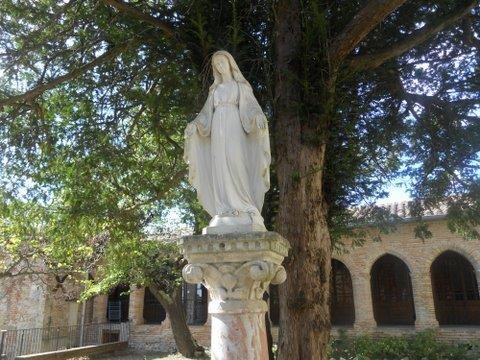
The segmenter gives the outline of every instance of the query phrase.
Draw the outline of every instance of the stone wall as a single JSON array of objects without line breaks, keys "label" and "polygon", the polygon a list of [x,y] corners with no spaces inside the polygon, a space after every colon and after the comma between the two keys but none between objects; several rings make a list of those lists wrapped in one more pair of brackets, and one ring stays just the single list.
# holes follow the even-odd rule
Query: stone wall
[{"label": "stone wall", "polygon": [[[37,276],[30,275],[4,279],[0,283],[0,329],[24,329],[46,327],[54,327],[76,325],[80,322],[82,314],[82,307],[81,303],[74,300],[67,301],[63,287],[57,286],[55,279],[41,279]],[[86,305],[85,310],[85,323],[92,323],[93,301],[89,301]]]},{"label": "stone wall", "polygon": [[[130,329],[129,346],[142,350],[151,351],[174,351],[176,347],[168,316],[161,324],[145,324],[143,317],[143,310],[144,288],[133,287],[130,294],[129,313]],[[190,326],[193,336],[200,345],[206,346],[210,346],[210,316],[204,326]]]},{"label": "stone wall", "polygon": [[[142,350],[151,351],[159,351],[172,352],[176,350],[175,342],[168,318],[159,325],[154,325],[144,324],[131,326],[129,342],[129,346]],[[208,347],[210,346],[210,325],[205,325],[203,326],[191,326],[189,327],[195,339],[200,345]]]},{"label": "stone wall", "polygon": [[[173,334],[169,323],[168,318],[160,325],[139,325],[131,327],[129,342],[129,346],[144,351],[155,351],[174,352],[176,349]],[[436,328],[437,334],[437,338],[449,342],[454,342],[472,340],[478,340],[480,337],[480,328],[465,326],[467,327],[456,327]],[[417,330],[413,327],[382,327],[369,332],[372,337],[381,338],[389,335],[394,336],[413,335]],[[189,327],[196,341],[201,345],[206,347],[210,347],[210,337],[211,327],[207,324],[202,326],[191,326]],[[348,335],[355,336],[363,333],[352,328],[342,328]],[[274,342],[277,342],[279,329],[277,325],[271,329]],[[332,337],[338,337],[340,328],[334,327],[332,330]]]},{"label": "stone wall", "polygon": [[0,329],[30,328],[43,327],[43,317],[45,302],[46,285],[41,281],[30,276],[16,276],[18,277],[4,279],[0,284]]},{"label": "stone wall", "polygon": [[79,311],[80,307],[80,303],[73,301],[66,301],[62,296],[61,292],[53,291],[46,292],[44,309],[43,314],[44,316],[43,327],[58,327],[63,326],[76,325],[79,321],[80,316]]}]

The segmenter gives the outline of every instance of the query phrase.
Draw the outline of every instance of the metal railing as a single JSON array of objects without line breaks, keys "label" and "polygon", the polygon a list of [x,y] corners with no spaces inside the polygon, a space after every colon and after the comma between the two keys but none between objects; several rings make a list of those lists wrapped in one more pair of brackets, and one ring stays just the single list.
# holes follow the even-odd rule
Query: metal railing
[{"label": "metal railing", "polygon": [[60,350],[90,345],[97,345],[110,342],[123,341],[128,341],[129,331],[129,322],[113,323],[91,324],[40,328],[9,330],[2,330],[0,333],[0,360],[13,360],[16,356],[30,354]]}]

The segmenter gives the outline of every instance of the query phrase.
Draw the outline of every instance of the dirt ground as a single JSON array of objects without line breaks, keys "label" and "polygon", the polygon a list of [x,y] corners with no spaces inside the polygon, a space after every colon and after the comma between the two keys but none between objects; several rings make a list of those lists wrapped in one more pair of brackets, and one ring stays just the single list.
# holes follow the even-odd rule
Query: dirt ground
[{"label": "dirt ground", "polygon": [[129,350],[107,354],[88,357],[75,358],[70,360],[105,360],[109,359],[116,360],[183,360],[190,359],[185,357],[180,354],[168,354],[157,352],[148,353],[138,352],[134,350],[129,349]]}]

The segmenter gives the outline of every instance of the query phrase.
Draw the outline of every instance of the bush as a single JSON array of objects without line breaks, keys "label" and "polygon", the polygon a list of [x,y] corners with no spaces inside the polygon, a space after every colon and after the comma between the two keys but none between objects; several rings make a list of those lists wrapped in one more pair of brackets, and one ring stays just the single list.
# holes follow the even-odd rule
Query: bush
[{"label": "bush", "polygon": [[330,348],[330,358],[336,360],[344,359],[347,360],[399,360],[403,359],[414,360],[476,360],[480,358],[480,343],[465,343],[453,345],[437,340],[434,331],[430,330],[410,336],[397,337],[389,336],[379,339],[375,339],[368,336],[361,336],[350,338],[343,332],[340,333],[340,337],[332,341]]}]

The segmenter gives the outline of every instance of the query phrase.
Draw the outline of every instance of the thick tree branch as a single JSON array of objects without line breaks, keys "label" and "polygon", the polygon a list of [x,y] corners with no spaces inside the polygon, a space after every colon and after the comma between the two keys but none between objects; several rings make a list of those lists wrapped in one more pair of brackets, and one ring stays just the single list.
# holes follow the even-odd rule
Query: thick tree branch
[{"label": "thick tree branch", "polygon": [[376,68],[388,60],[399,56],[411,49],[423,43],[445,29],[454,24],[464,17],[468,15],[471,11],[479,2],[477,1],[472,1],[460,7],[455,11],[448,14],[440,18],[430,25],[425,26],[421,29],[410,35],[403,40],[398,42],[389,48],[375,53],[356,56],[349,60],[349,65],[354,71],[359,71]]},{"label": "thick tree branch", "polygon": [[25,92],[25,93],[13,96],[6,99],[0,99],[0,111],[6,106],[16,104],[22,102],[30,102],[37,97],[44,93],[44,92],[54,88],[59,85],[78,77],[97,66],[107,62],[113,59],[123,52],[124,52],[134,44],[133,40],[117,46],[91,61],[75,69],[68,73],[53,79],[46,83],[41,84]]},{"label": "thick tree branch", "polygon": [[470,98],[448,99],[443,99],[435,95],[429,95],[423,94],[411,93],[407,91],[402,87],[397,87],[399,90],[399,95],[403,97],[407,100],[413,101],[423,107],[428,107],[433,105],[437,105],[441,107],[445,106],[447,104],[453,104],[466,107],[472,107],[480,104],[480,98]]},{"label": "thick tree branch", "polygon": [[334,40],[329,52],[329,57],[330,61],[334,66],[339,64],[357,45],[361,41],[380,23],[391,13],[397,8],[403,4],[406,0],[370,0],[353,18],[345,28]]},{"label": "thick tree branch", "polygon": [[145,13],[121,1],[115,0],[100,0],[105,4],[113,7],[119,11],[127,14],[132,17],[151,25],[161,30],[169,37],[174,37],[175,33],[174,30],[169,23],[166,22]]}]

